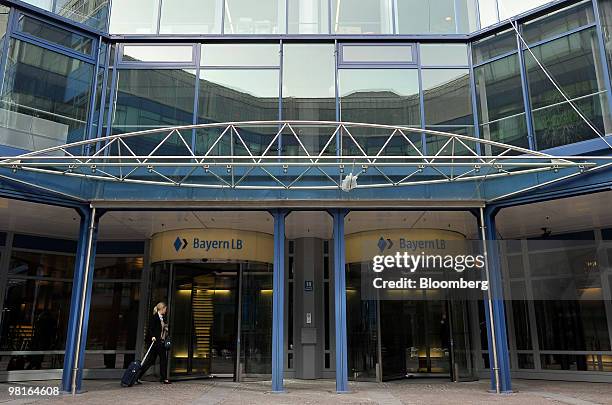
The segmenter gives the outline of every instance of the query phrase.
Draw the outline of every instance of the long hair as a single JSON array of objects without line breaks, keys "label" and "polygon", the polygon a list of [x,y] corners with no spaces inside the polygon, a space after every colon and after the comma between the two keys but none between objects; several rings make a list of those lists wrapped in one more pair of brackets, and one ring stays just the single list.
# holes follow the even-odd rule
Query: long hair
[{"label": "long hair", "polygon": [[165,307],[167,307],[166,303],[162,301],[156,304],[153,309],[153,313],[154,315],[158,315],[159,310],[160,310]]}]

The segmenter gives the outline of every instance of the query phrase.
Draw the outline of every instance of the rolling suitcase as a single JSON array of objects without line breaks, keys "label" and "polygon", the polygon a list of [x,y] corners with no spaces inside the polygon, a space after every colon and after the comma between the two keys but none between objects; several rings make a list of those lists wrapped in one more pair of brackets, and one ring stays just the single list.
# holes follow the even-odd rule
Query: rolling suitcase
[{"label": "rolling suitcase", "polygon": [[121,387],[129,387],[133,386],[137,379],[142,365],[146,359],[153,346],[156,342],[152,342],[150,346],[142,360],[143,361],[136,360],[130,363],[128,367],[125,371],[122,377],[121,382]]}]

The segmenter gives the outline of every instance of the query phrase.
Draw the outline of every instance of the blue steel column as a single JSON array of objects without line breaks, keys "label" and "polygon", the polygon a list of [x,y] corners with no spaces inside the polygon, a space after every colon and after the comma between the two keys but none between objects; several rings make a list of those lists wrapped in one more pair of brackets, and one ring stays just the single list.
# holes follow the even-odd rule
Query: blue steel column
[{"label": "blue steel column", "polygon": [[496,230],[495,217],[497,213],[497,208],[488,207],[480,210],[479,220],[481,228],[481,233],[485,250],[489,277],[490,301],[485,301],[485,312],[489,353],[489,362],[491,370],[491,389],[499,393],[512,393],[510,365],[508,346],[503,285],[501,273],[501,262],[496,237]]},{"label": "blue steel column", "polygon": [[285,277],[285,219],[287,212],[284,210],[276,210],[272,212],[274,220],[274,252],[273,275],[273,313],[272,336],[272,391],[277,393],[284,392],[284,299]]},{"label": "blue steel column", "polygon": [[[81,217],[74,272],[69,319],[67,329],[67,335],[62,378],[62,390],[66,392],[74,392],[80,390],[82,378],[82,370],[84,362],[84,355],[86,343],[89,311],[93,281],[93,272],[98,219],[94,209],[87,207],[78,211]],[[73,387],[73,371],[77,368],[76,383]],[[86,304],[82,312],[82,303]],[[78,357],[78,364],[74,363]],[[82,319],[80,314],[84,315]]]},{"label": "blue steel column", "polygon": [[331,212],[333,219],[334,274],[335,304],[336,368],[336,389],[337,393],[344,393],[349,392],[348,383],[347,333],[346,302],[345,250],[344,227],[344,221],[348,211],[344,210],[335,210]]}]

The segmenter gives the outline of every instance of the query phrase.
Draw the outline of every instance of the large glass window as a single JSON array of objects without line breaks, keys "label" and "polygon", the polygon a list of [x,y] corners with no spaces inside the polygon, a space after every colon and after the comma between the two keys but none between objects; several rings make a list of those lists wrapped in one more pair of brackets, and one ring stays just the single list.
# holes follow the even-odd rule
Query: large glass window
[{"label": "large glass window", "polygon": [[[422,69],[422,81],[425,115],[425,124],[428,129],[473,136],[473,120],[469,73],[468,69]],[[435,154],[447,139],[428,136],[429,141],[427,154]],[[469,152],[459,145],[455,145],[455,153]]]},{"label": "large glass window", "polygon": [[467,46],[464,44],[420,44],[420,61],[423,66],[468,66],[468,59]]},{"label": "large glass window", "polygon": [[174,69],[160,70],[125,69],[118,72],[118,82],[113,123],[113,133],[130,132],[141,130],[192,123],[195,92],[195,71]]},{"label": "large glass window", "polygon": [[73,0],[24,0],[24,2],[46,10],[52,12],[56,13],[64,17],[84,24],[100,30],[105,31],[107,27],[107,20],[110,0],[81,0],[77,1]]},{"label": "large glass window", "polygon": [[413,45],[397,45],[387,44],[378,46],[369,44],[365,45],[353,44],[343,44],[341,48],[342,59],[342,63],[388,63],[409,64],[414,63],[414,49]]},{"label": "large glass window", "polygon": [[[602,71],[595,29],[588,29],[555,40],[531,49],[537,59],[547,70],[559,86],[581,112],[602,134],[610,131],[609,107],[605,85],[605,78]],[[538,149],[545,149],[597,137],[597,135],[565,99],[545,74],[530,52],[525,51],[525,57],[536,140]]]},{"label": "large glass window", "polygon": [[[414,69],[341,69],[338,74],[341,120],[347,122],[358,122],[374,124],[393,125],[420,127],[421,123],[419,93],[418,71]],[[353,143],[358,142],[362,150],[369,155],[377,155],[385,143],[389,134],[380,131],[363,129],[353,129],[352,137],[343,136],[343,155],[359,155],[362,151]],[[387,144],[385,151],[396,153],[414,153],[407,149],[393,149],[397,148],[407,148],[407,142]]]},{"label": "large glass window", "polygon": [[10,46],[4,78],[4,84],[0,101],[0,125],[4,128],[0,135],[0,143],[14,147],[29,150],[37,150],[83,139],[86,133],[88,113],[90,106],[90,96],[93,78],[93,65],[19,40],[12,40]]},{"label": "large glass window", "polygon": [[153,34],[157,33],[157,29],[159,9],[159,0],[131,0],[127,1],[113,1],[110,22],[110,32],[117,34]]},{"label": "large glass window", "polygon": [[327,0],[288,0],[287,6],[288,8],[288,34],[324,34],[329,33],[329,9]]},{"label": "large glass window", "polygon": [[464,33],[475,31],[477,27],[477,8],[475,0],[397,0],[398,26],[398,33],[403,34],[438,33]]},{"label": "large glass window", "polygon": [[201,66],[213,67],[230,66],[266,66],[271,67],[280,65],[280,47],[278,43],[270,44],[230,44],[225,43],[221,44],[206,44],[202,45],[201,58]]},{"label": "large glass window", "polygon": [[420,126],[420,115],[418,73],[415,69],[340,69],[339,74],[339,86],[341,117],[343,121],[352,122],[360,122],[391,125]]},{"label": "large glass window", "polygon": [[285,44],[283,52],[283,119],[292,120],[327,121],[335,121],[335,75],[334,44]]},{"label": "large glass window", "polygon": [[17,29],[25,34],[35,36],[45,41],[51,42],[58,45],[84,54],[90,57],[95,43],[91,37],[85,36],[54,25],[47,24],[37,19],[24,15],[19,15]]},{"label": "large glass window", "polygon": [[[283,51],[283,112],[283,120],[336,121],[334,44],[286,44]],[[319,154],[328,142],[331,133],[328,129],[321,132],[321,128],[303,127],[294,129],[298,131],[302,143],[310,154]],[[283,145],[288,154],[304,154],[294,136],[283,137]],[[332,142],[325,151],[326,154],[335,154],[336,143]]]},{"label": "large glass window", "polygon": [[160,62],[164,63],[168,62],[181,63],[193,63],[193,45],[129,45],[125,44],[123,48],[122,62]]},{"label": "large glass window", "polygon": [[89,352],[85,359],[85,368],[125,369],[134,358],[138,320],[138,312],[140,297],[140,277],[144,262],[142,257],[113,257],[97,256],[95,262],[94,281],[91,302],[87,347],[88,351],[104,350],[119,352],[99,354],[94,352]]},{"label": "large glass window", "polygon": [[[275,69],[222,69],[218,70],[201,70],[199,78],[200,82],[198,113],[198,123],[278,120],[279,114],[279,71]],[[267,127],[265,128],[253,128],[241,131],[241,136],[249,151],[245,151],[243,143],[238,139],[234,140],[233,152],[237,154],[246,154],[251,153],[255,155],[260,154],[272,140],[271,136],[276,133],[277,127]],[[204,131],[198,131],[196,148],[198,153],[205,154],[219,135],[217,131]],[[230,147],[220,143],[219,148]]]},{"label": "large glass window", "polygon": [[276,34],[285,32],[285,1],[279,0],[262,0],[258,1],[246,0],[225,0],[224,31],[225,34]]},{"label": "large glass window", "polygon": [[160,33],[165,34],[217,34],[221,32],[221,4],[220,0],[164,0],[162,3],[160,27]]},{"label": "large glass window", "polygon": [[521,83],[518,56],[514,54],[478,67],[475,69],[478,115],[482,138],[499,142],[525,147],[529,146],[528,142],[526,121],[524,105],[521,89]]},{"label": "large glass window", "polygon": [[479,64],[496,57],[517,50],[518,43],[517,42],[517,37],[514,30],[510,30],[506,31],[500,32],[489,37],[476,41],[472,42],[472,51],[474,64]]},{"label": "large glass window", "polygon": [[74,267],[74,256],[62,254],[38,253],[12,250],[6,294],[4,300],[0,344],[0,351],[25,351],[25,354],[2,356],[0,367],[6,371],[21,370],[61,369],[63,365],[63,351],[65,347],[67,325],[69,316],[72,287],[72,275]]},{"label": "large glass window", "polygon": [[390,0],[332,0],[332,32],[339,34],[392,34],[392,8]]},{"label": "large glass window", "polygon": [[[118,81],[115,105],[112,124],[112,133],[122,133],[171,126],[193,124],[195,89],[195,70],[169,69],[165,70],[123,69],[118,72]],[[134,153],[146,155],[150,153],[167,134],[159,133],[150,136],[129,138],[126,141]],[[182,155],[188,152],[181,140],[177,136],[167,140],[158,152],[171,155]]]},{"label": "large glass window", "polygon": [[523,25],[523,36],[526,42],[532,43],[547,39],[572,30],[595,22],[593,9],[591,1],[585,1],[576,5],[544,15],[545,16],[529,21]]}]

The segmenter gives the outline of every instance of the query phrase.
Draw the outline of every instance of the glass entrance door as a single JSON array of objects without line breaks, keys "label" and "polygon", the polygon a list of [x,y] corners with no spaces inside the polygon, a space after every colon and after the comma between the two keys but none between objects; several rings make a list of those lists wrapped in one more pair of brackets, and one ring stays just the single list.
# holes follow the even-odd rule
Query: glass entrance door
[{"label": "glass entrance door", "polygon": [[233,377],[235,373],[237,341],[238,309],[238,288],[239,264],[227,263],[219,264],[205,263],[173,263],[172,273],[170,311],[170,322],[172,345],[169,362],[171,376],[212,376]]},{"label": "glass entrance door", "polygon": [[447,304],[446,300],[427,301],[422,299],[413,301],[380,301],[380,328],[382,371],[382,379],[386,380],[417,376],[439,376],[450,377],[450,327],[448,319]]}]

